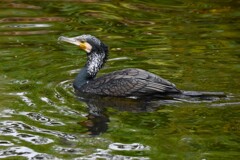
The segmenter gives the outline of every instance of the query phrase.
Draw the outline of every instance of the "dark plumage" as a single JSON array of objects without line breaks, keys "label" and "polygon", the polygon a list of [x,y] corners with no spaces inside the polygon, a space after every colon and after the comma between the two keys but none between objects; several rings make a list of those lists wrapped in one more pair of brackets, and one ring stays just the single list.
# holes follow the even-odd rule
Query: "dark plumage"
[{"label": "dark plumage", "polygon": [[82,93],[86,93],[91,94],[108,96],[129,97],[139,97],[154,96],[163,97],[168,96],[172,97],[187,96],[197,96],[212,95],[211,92],[192,92],[182,91],[178,90],[174,84],[158,76],[144,70],[131,68],[113,72],[98,78],[95,78],[98,72],[103,66],[107,59],[108,53],[108,47],[98,39],[96,37],[89,35],[82,35],[80,36],[71,38],[63,37],[64,36],[59,37],[59,40],[63,41],[77,45],[82,49],[86,51],[87,55],[87,62],[75,79],[73,85],[75,89]]},{"label": "dark plumage", "polygon": [[99,95],[123,96],[125,97],[128,96],[134,96],[138,97],[151,95],[156,94],[178,93],[180,93],[181,92],[177,89],[176,89],[175,85],[164,79],[160,77],[146,71],[140,69],[136,69],[130,68],[131,69],[126,69],[118,71],[113,72],[100,77],[88,82],[87,84],[82,86],[81,88],[82,92],[98,94]]}]

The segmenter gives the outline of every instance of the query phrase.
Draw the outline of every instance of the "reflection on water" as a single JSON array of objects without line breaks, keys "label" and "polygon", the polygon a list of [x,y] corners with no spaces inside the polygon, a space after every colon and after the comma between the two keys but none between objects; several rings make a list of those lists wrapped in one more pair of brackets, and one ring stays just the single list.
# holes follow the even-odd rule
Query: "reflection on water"
[{"label": "reflection on water", "polygon": [[[197,104],[201,103],[206,105],[217,106],[222,106],[230,104],[228,103],[219,103],[220,100],[231,101],[231,96],[226,96],[220,92],[214,92],[215,96],[211,95],[207,96],[181,97],[177,98],[161,99],[155,99],[147,97],[139,99],[135,98],[107,97],[103,96],[85,95],[81,93],[77,93],[78,99],[79,100],[86,103],[88,111],[87,120],[80,123],[84,127],[88,128],[88,134],[93,135],[98,135],[107,131],[108,127],[109,120],[109,116],[106,112],[107,108],[112,108],[118,111],[125,112],[125,111],[133,113],[149,112],[153,112],[157,110],[162,106],[169,106],[184,102],[188,103]],[[239,104],[239,101],[234,103],[229,103],[232,104]],[[189,91],[184,91],[187,92],[193,92]],[[200,93],[199,91],[195,93]],[[192,95],[194,94],[189,94]]]},{"label": "reflection on water", "polygon": [[5,150],[1,150],[0,153],[0,158],[3,158],[15,156],[20,156],[25,157],[29,159],[57,159],[53,157],[53,156],[41,153],[36,152],[33,150],[29,148],[25,147],[11,147]]},{"label": "reflection on water", "polygon": [[[183,1],[116,1],[112,2],[95,0],[28,1],[20,0],[16,1],[0,0],[0,7],[0,150],[0,158],[53,159],[176,159],[234,159],[239,156],[239,104],[240,100],[239,95],[239,6],[237,1],[200,2],[181,0]],[[142,68],[172,81],[180,88],[186,90],[226,92],[229,97],[213,100],[190,99],[185,100],[181,99],[153,101],[104,97],[99,99],[92,97],[86,99],[75,96],[72,86],[72,80],[77,73],[79,68],[84,65],[86,58],[84,53],[80,52],[78,48],[57,42],[57,37],[62,35],[71,36],[76,36],[85,33],[91,34],[103,40],[110,48],[110,56],[107,63],[99,75],[123,68]]]},{"label": "reflection on water", "polygon": [[[144,146],[140,144],[135,143],[133,144],[126,144],[114,143],[109,145],[109,149],[106,150],[98,149],[96,153],[83,157],[77,159],[83,160],[100,159],[126,159],[143,160],[149,160],[149,158],[143,157],[126,156],[122,155],[112,155],[111,152],[114,151],[128,151],[126,150],[135,151],[139,151],[149,150],[149,147]],[[121,149],[117,148],[120,147],[121,147]],[[140,147],[142,149],[139,149]],[[136,149],[137,147],[138,149]]]}]

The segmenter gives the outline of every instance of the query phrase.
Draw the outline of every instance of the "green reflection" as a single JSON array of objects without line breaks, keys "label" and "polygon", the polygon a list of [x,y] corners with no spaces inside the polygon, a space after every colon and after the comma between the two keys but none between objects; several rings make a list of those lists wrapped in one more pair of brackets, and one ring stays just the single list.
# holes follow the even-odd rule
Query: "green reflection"
[{"label": "green reflection", "polygon": [[[0,151],[8,151],[15,147],[24,147],[49,156],[65,159],[82,158],[91,158],[97,155],[104,159],[104,154],[111,157],[115,156],[156,159],[237,159],[239,155],[239,78],[239,9],[237,1],[205,1],[197,2],[189,0],[175,1],[102,1],[94,0],[70,1],[66,0],[56,1],[39,0],[31,1],[22,0],[4,1],[0,2],[0,106]],[[179,103],[161,104],[154,102],[154,107],[145,108],[133,107],[137,103],[133,101],[122,103],[123,108],[114,106],[114,102],[120,104],[121,100],[108,99],[110,103],[101,111],[102,115],[96,118],[89,114],[87,103],[77,100],[71,84],[78,71],[85,63],[85,54],[76,47],[57,42],[57,38],[62,35],[69,36],[76,36],[84,33],[92,34],[98,37],[110,47],[110,59],[99,75],[111,72],[118,69],[134,67],[144,69],[159,75],[175,83],[180,88],[185,90],[224,91],[230,95],[229,99],[213,102],[191,103],[183,102]],[[148,150],[111,150],[108,145],[118,143],[126,144],[138,143],[151,148]],[[97,136],[89,136],[90,129],[96,123],[108,128],[101,134]],[[0,158],[18,159],[30,156],[27,154],[11,155],[0,152]],[[25,139],[32,134],[36,139]],[[52,139],[51,143],[42,143]]]}]

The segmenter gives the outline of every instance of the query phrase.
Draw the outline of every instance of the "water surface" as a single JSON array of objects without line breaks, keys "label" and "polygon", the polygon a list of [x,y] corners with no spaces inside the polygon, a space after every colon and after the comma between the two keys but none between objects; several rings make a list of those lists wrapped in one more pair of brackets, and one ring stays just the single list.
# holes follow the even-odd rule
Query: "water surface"
[{"label": "water surface", "polygon": [[[105,159],[224,159],[238,159],[239,155],[240,122],[239,73],[240,69],[239,22],[240,18],[239,1],[198,2],[190,0],[166,1],[108,1],[92,0],[30,1],[18,0],[14,1],[2,0],[0,4],[0,145],[0,158],[17,159]],[[141,68],[162,76],[174,83],[181,89],[186,90],[209,91],[220,91],[228,93],[226,98],[213,101],[188,102],[156,101],[142,105],[141,101],[106,98],[106,102],[92,100],[84,101],[75,96],[72,86],[72,81],[86,60],[85,53],[81,51],[75,46],[58,42],[57,37],[62,36],[76,36],[82,34],[92,34],[99,38],[110,47],[110,55],[107,63],[98,75],[124,68]]]}]

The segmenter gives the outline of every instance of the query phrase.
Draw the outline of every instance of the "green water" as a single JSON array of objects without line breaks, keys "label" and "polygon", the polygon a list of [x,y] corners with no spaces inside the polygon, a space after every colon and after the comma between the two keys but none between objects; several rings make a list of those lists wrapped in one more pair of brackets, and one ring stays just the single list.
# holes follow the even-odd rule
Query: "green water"
[{"label": "green water", "polygon": [[[0,7],[0,152],[0,158],[13,159],[137,159],[167,159],[202,160],[239,159],[240,155],[240,60],[240,17],[239,2],[222,0],[200,2],[191,0],[165,1],[167,0],[143,1],[134,0],[130,1],[70,0],[36,0],[32,1],[26,0],[0,0]],[[145,69],[169,80],[177,85],[179,89],[202,91],[222,91],[227,93],[228,97],[214,101],[180,102],[161,102],[157,101],[139,106],[140,101],[119,99],[107,99],[108,104],[102,104],[99,108],[100,102],[84,102],[76,98],[71,84],[78,71],[85,64],[86,56],[75,46],[58,42],[57,38],[62,35],[67,36],[76,36],[82,34],[92,34],[99,38],[110,47],[110,54],[108,62],[98,75],[101,75],[119,69],[132,67]],[[100,116],[95,116],[92,112],[96,112]]]}]

